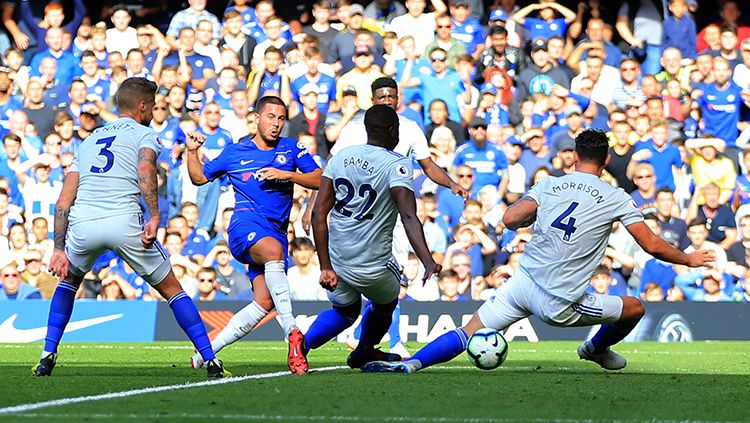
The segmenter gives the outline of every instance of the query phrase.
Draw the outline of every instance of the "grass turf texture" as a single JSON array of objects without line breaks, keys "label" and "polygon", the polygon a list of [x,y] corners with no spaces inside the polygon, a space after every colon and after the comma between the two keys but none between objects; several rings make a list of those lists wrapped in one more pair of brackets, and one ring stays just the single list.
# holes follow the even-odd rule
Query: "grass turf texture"
[{"label": "grass turf texture", "polygon": [[[593,363],[580,361],[575,352],[578,342],[511,342],[509,356],[503,367],[489,372],[473,368],[463,355],[446,364],[411,375],[393,374],[366,374],[348,369],[314,373],[302,377],[284,376],[53,407],[12,415],[0,415],[0,421],[29,421],[45,418],[55,421],[110,420],[147,420],[196,421],[217,418],[256,421],[352,421],[491,422],[556,421],[750,421],[746,396],[750,385],[750,342],[646,343],[620,345],[615,349],[628,357],[628,367],[622,372],[605,372]],[[188,366],[192,349],[185,343],[164,342],[149,344],[64,344],[52,378],[32,378],[30,369],[38,357],[41,344],[0,344],[0,407],[164,385],[205,381],[205,370],[193,370]],[[245,342],[225,349],[219,356],[235,376],[286,371],[286,345],[280,342]],[[348,350],[333,344],[313,352],[309,357],[311,368],[344,365]]]}]

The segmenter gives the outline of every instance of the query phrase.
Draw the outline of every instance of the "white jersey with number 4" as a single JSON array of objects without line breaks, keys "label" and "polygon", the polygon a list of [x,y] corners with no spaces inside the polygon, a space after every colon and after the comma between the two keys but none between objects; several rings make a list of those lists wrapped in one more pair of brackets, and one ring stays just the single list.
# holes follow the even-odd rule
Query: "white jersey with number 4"
[{"label": "white jersey with number 4", "polygon": [[[399,142],[393,151],[406,157],[410,156],[419,161],[430,157],[430,153],[428,143],[423,132],[416,122],[404,116],[398,115],[399,121]],[[338,139],[329,153],[334,156],[347,147],[358,145],[366,144],[368,139],[366,130],[363,119],[357,121],[353,121],[347,124],[343,129]]]},{"label": "white jersey with number 4", "polygon": [[390,259],[393,230],[399,211],[391,193],[391,188],[402,187],[412,190],[413,171],[410,160],[399,154],[382,148],[366,144],[349,147],[342,150],[328,162],[323,176],[333,181],[336,197],[335,204],[330,216],[329,233],[329,247],[332,264],[337,267],[366,270],[375,267],[383,267]]},{"label": "white jersey with number 4", "polygon": [[611,187],[594,174],[576,172],[560,177],[549,177],[533,186],[527,195],[538,204],[536,221],[533,226],[533,237],[527,244],[520,262],[520,269],[536,283],[552,295],[572,301],[578,301],[586,291],[595,268],[601,263],[606,249],[613,222],[619,221],[625,226],[643,221],[643,217],[630,196],[623,189]]},{"label": "white jersey with number 4", "polygon": [[138,179],[139,172],[138,168],[139,152],[142,148],[150,148],[158,155],[161,150],[161,144],[154,129],[139,124],[131,118],[120,118],[106,126],[98,128],[82,142],[77,152],[71,171],[79,173],[79,183],[76,200],[71,210],[70,218],[71,222],[141,212],[140,201],[141,194]]}]

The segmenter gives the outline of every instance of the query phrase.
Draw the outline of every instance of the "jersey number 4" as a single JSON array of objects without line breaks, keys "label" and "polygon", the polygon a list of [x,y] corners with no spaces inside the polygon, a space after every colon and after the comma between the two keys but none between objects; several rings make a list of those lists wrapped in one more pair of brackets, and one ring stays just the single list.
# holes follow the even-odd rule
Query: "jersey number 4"
[{"label": "jersey number 4", "polygon": [[[368,220],[373,218],[373,214],[369,213],[377,197],[377,193],[370,184],[364,184],[360,186],[358,191],[349,180],[342,178],[337,178],[334,183],[337,190],[343,187],[346,191],[344,197],[337,200],[334,205],[334,209],[341,214],[347,217],[352,217],[356,220]],[[366,199],[365,203],[360,212],[354,216],[354,212],[346,208],[356,194],[361,198]]]},{"label": "jersey number 4", "polygon": [[109,171],[113,166],[114,162],[114,156],[113,152],[109,149],[114,141],[115,140],[115,136],[99,139],[95,144],[99,145],[103,145],[98,155],[105,157],[106,161],[104,167],[91,166],[90,171],[94,173],[105,173]]},{"label": "jersey number 4", "polygon": [[[554,228],[559,229],[564,231],[563,240],[565,241],[569,241],[571,236],[577,229],[575,226],[576,220],[574,217],[570,217],[570,215],[577,207],[580,204],[576,202],[572,202],[566,210],[552,222],[551,226]],[[562,222],[567,218],[567,222]]]}]

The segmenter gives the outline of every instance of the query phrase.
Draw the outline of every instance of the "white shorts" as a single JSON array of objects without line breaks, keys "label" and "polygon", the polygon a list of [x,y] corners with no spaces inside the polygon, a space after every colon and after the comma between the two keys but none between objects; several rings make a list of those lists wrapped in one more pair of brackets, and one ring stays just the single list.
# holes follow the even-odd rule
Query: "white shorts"
[{"label": "white shorts", "polygon": [[107,250],[111,250],[124,260],[134,271],[151,285],[156,285],[166,277],[171,269],[171,265],[166,250],[157,240],[152,247],[147,249],[142,246],[141,237],[143,230],[143,215],[139,213],[133,213],[71,223],[68,230],[66,241],[66,250],[70,263],[70,273],[75,276],[82,277],[90,270],[99,256]]},{"label": "white shorts", "polygon": [[549,324],[555,326],[588,326],[603,323],[612,323],[618,321],[621,315],[623,304],[622,299],[617,296],[585,293],[579,300],[574,302],[551,295],[532,280],[522,271],[518,271],[506,283],[496,290],[495,296],[487,300],[477,311],[481,321],[487,327],[502,330],[519,320],[533,314]]},{"label": "white shorts", "polygon": [[338,283],[334,292],[328,292],[328,298],[334,306],[346,306],[355,303],[363,295],[376,304],[387,304],[397,299],[400,290],[401,270],[393,256],[382,268],[368,269],[354,269],[341,266],[333,266],[338,278]]}]

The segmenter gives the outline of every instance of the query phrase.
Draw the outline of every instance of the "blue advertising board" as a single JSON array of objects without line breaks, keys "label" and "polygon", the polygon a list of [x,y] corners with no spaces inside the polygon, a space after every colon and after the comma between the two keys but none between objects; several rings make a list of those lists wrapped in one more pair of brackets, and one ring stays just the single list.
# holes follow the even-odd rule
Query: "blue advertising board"
[{"label": "blue advertising board", "polygon": [[[76,301],[72,316],[63,336],[63,342],[149,342],[155,340],[155,324],[158,302],[127,301],[108,302],[100,301]],[[50,301],[3,301],[0,307],[0,343],[25,343],[44,340]]]}]

